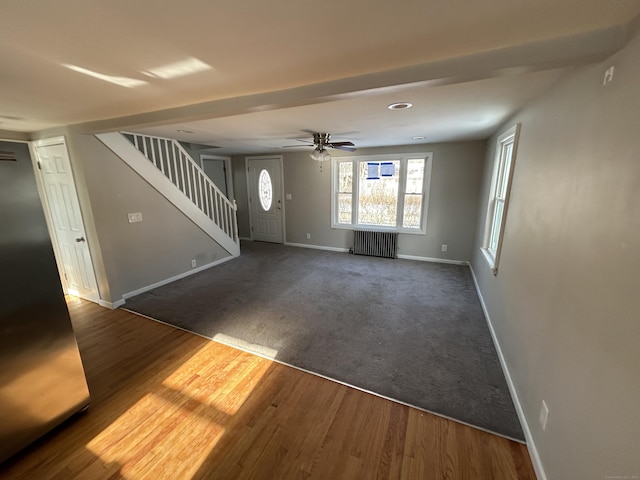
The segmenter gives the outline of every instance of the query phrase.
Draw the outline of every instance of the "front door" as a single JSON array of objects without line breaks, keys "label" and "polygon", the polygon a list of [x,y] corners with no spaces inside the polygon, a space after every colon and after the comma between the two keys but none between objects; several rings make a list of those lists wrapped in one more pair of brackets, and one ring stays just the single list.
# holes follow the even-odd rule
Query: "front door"
[{"label": "front door", "polygon": [[248,188],[252,236],[253,240],[277,243],[284,243],[283,227],[282,178],[282,157],[260,157],[256,158],[247,158],[248,174]]},{"label": "front door", "polygon": [[78,199],[66,147],[62,138],[52,141],[46,141],[36,142],[34,147],[36,153],[53,230],[53,239],[57,245],[57,251],[60,257],[59,262],[63,269],[62,274],[67,293],[92,301],[97,302],[99,297],[95,275],[87,241]]}]

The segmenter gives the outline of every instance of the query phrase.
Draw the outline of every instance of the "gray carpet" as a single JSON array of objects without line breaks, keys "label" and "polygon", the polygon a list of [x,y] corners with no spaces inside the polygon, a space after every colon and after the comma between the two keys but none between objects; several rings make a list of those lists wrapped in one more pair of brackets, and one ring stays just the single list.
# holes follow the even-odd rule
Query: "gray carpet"
[{"label": "gray carpet", "polygon": [[277,360],[436,413],[518,440],[524,438],[468,267],[415,261],[384,259],[245,241],[239,258],[127,300],[125,308],[197,333],[267,355],[272,352]]}]

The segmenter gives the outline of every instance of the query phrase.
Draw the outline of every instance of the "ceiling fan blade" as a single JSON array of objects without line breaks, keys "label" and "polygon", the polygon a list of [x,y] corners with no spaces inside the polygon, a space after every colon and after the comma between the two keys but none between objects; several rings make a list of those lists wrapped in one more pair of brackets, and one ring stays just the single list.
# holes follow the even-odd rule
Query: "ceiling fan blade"
[{"label": "ceiling fan blade", "polygon": [[342,142],[330,142],[326,145],[328,145],[335,148],[339,146],[355,146],[354,143],[353,143],[349,141],[346,141]]},{"label": "ceiling fan blade", "polygon": [[[343,145],[335,144],[329,144],[329,147],[345,151],[353,152],[357,150],[355,147]],[[352,143],[350,142],[344,142],[347,143]]]},{"label": "ceiling fan blade", "polygon": [[308,147],[312,147],[315,145],[310,143],[310,144],[289,145],[283,146],[280,148],[295,148]]}]

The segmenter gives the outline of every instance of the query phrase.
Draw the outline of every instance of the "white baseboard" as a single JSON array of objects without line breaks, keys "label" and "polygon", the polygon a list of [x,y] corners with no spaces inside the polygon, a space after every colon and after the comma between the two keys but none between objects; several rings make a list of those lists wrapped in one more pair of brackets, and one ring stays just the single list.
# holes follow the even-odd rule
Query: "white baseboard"
[{"label": "white baseboard", "polygon": [[350,250],[347,248],[333,247],[317,245],[295,243],[285,242],[284,245],[289,246],[297,247],[314,249],[330,251],[346,253]]},{"label": "white baseboard", "polygon": [[[397,258],[403,259],[450,264],[467,265],[470,263],[466,261],[444,259],[438,258],[415,256],[410,255],[398,254]],[[322,250],[346,253],[349,252],[349,248],[332,247],[319,245],[285,242],[284,245],[289,246]]]},{"label": "white baseboard", "polygon": [[469,266],[478,296],[499,358],[516,411],[522,427],[531,460],[538,479],[539,480],[548,480],[545,472],[525,415],[508,367],[493,327],[488,311],[478,284],[476,275],[470,262]]},{"label": "white baseboard", "polygon": [[117,300],[116,302],[110,302],[100,299],[99,298],[98,303],[99,305],[106,308],[113,309],[111,310],[118,308],[123,305],[124,305],[125,301],[124,299]]},{"label": "white baseboard", "polygon": [[130,298],[158,287],[165,285],[172,282],[189,276],[236,258],[236,257],[232,255],[213,262],[190,270],[186,272],[174,276],[144,287],[126,293],[122,295],[122,303],[114,302],[120,306],[125,303],[126,299]]},{"label": "white baseboard", "polygon": [[412,255],[398,254],[396,258],[403,259],[421,261],[430,262],[450,264],[463,265],[467,265],[470,263],[466,261],[445,259],[432,257],[414,256]]},{"label": "white baseboard", "polygon": [[239,237],[239,240],[244,241],[251,241],[252,243],[253,239],[252,238],[246,237]]}]

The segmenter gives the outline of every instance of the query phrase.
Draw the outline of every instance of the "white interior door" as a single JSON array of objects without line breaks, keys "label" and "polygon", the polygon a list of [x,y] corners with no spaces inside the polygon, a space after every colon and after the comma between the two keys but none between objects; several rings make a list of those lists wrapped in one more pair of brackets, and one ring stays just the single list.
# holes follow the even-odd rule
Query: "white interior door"
[{"label": "white interior door", "polygon": [[63,284],[66,284],[66,293],[97,302],[99,297],[92,261],[88,245],[76,190],[65,143],[61,139],[59,143],[37,142],[34,147],[39,165],[51,226],[53,230],[52,240],[57,243],[58,262],[62,267]]},{"label": "white interior door", "polygon": [[284,243],[283,222],[282,177],[281,157],[247,158],[248,178],[248,188],[252,236],[253,240],[277,243]]}]

